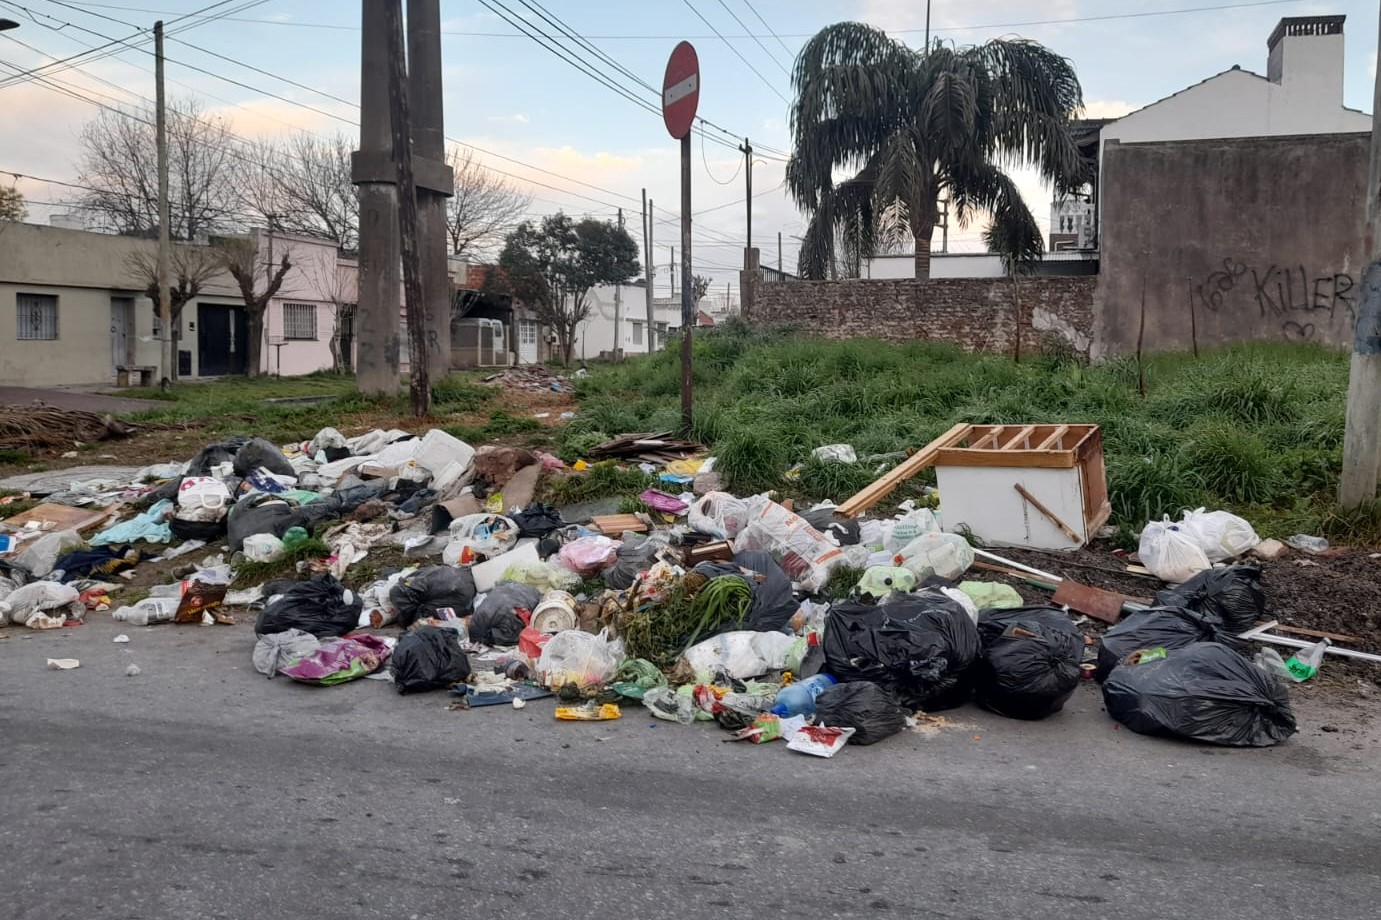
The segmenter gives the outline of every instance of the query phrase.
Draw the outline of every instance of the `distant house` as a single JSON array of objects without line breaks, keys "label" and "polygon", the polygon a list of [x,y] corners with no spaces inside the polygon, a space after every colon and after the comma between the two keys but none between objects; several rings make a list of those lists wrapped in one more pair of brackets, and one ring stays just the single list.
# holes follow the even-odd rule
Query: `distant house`
[{"label": "distant house", "polygon": [[1262,75],[1235,66],[1119,118],[1081,122],[1075,135],[1096,165],[1096,176],[1082,195],[1052,205],[1051,248],[1097,249],[1104,153],[1108,144],[1357,133],[1371,131],[1371,115],[1343,106],[1345,15],[1288,17],[1280,21],[1267,40],[1266,74]]}]

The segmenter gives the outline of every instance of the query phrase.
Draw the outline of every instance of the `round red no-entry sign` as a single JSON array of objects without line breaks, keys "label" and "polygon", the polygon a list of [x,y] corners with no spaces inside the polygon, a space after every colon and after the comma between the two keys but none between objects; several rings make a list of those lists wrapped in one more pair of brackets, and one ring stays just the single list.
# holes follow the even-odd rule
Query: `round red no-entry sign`
[{"label": "round red no-entry sign", "polygon": [[698,58],[694,48],[688,41],[682,41],[673,50],[666,69],[663,86],[663,114],[666,127],[672,137],[678,139],[685,137],[690,131],[697,111],[700,88]]}]

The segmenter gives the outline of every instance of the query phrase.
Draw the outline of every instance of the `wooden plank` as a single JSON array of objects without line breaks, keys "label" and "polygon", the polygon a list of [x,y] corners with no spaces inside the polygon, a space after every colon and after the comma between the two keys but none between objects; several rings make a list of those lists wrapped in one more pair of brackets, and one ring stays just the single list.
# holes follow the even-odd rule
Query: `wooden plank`
[{"label": "wooden plank", "polygon": [[1006,426],[999,425],[994,427],[973,444],[969,445],[969,449],[977,450],[984,449],[990,442],[995,445],[997,439],[1006,430]]},{"label": "wooden plank", "polygon": [[1058,449],[1064,437],[1069,431],[1069,425],[1059,425],[1051,435],[1046,438],[1038,445],[1036,449],[1041,450]]},{"label": "wooden plank", "polygon": [[[1362,639],[1355,636],[1280,624],[1277,622],[1272,628],[1278,632],[1304,636],[1320,639],[1326,638],[1336,642],[1360,643]],[[1257,625],[1263,625],[1269,621],[1259,621]]]},{"label": "wooden plank", "polygon": [[621,514],[593,517],[591,523],[593,528],[607,536],[616,537],[626,531],[644,533],[648,531],[648,525],[632,514]]},{"label": "wooden plank", "polygon": [[934,463],[938,466],[1028,468],[1070,469],[1076,466],[1076,456],[1070,451],[1041,451],[1033,450],[1011,451],[975,450],[971,448],[946,447],[940,449]]},{"label": "wooden plank", "polygon": [[1084,543],[1079,534],[1069,526],[1043,503],[1034,496],[1020,483],[1015,483],[1014,488],[1021,495],[1023,499],[1044,516],[1072,541],[1080,545]]},{"label": "wooden plank", "polygon": [[[1035,430],[1036,425],[1028,425],[1019,430],[1017,434],[1000,447],[999,450],[1007,451],[1015,448],[1019,445],[1024,445]],[[1029,450],[1029,446],[1025,448]]]},{"label": "wooden plank", "polygon": [[955,426],[892,470],[841,504],[837,510],[840,515],[852,517],[874,506],[903,482],[913,477],[935,462],[935,458],[942,447],[960,441],[973,429],[967,422]]},{"label": "wooden plank", "polygon": [[74,530],[81,532],[95,527],[116,513],[118,506],[95,509],[71,506],[54,503],[42,503],[29,510],[5,519],[4,523],[13,531],[23,530],[30,523],[44,524],[53,523],[52,531]]}]

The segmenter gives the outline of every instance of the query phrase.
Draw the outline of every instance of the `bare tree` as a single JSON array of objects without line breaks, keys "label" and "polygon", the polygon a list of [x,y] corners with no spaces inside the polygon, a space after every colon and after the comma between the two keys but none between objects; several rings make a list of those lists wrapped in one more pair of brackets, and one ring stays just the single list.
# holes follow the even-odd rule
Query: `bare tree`
[{"label": "bare tree", "polygon": [[273,265],[271,258],[265,261],[261,278],[258,240],[256,236],[227,238],[219,241],[215,248],[220,264],[234,279],[240,291],[247,313],[247,376],[254,377],[259,375],[268,304],[281,288],[285,277],[294,264],[286,247],[277,265]]},{"label": "bare tree", "polygon": [[329,343],[332,360],[332,370],[336,373],[343,373],[349,370],[351,362],[342,340],[342,331],[345,318],[355,310],[358,298],[358,276],[357,267],[353,265],[342,265],[337,259],[328,266],[314,261],[310,270],[315,288],[330,304],[332,328]]},{"label": "bare tree", "polygon": [[354,249],[358,241],[359,207],[351,172],[351,153],[354,142],[340,134],[325,138],[303,132],[281,140],[265,140],[248,145],[237,170],[243,208],[264,218],[265,223],[285,231],[332,240],[341,248]]},{"label": "bare tree", "polygon": [[506,235],[516,227],[531,204],[531,197],[499,175],[487,169],[477,161],[469,148],[455,146],[449,151],[448,160],[454,174],[454,193],[447,203],[447,223],[451,254],[477,258],[493,256],[502,245]]},{"label": "bare tree", "polygon": [[694,307],[698,310],[700,301],[707,295],[711,281],[708,277],[699,275],[693,275],[692,286],[692,302]]},{"label": "bare tree", "polygon": [[[129,115],[106,108],[83,126],[79,138],[82,149],[79,168],[79,181],[90,189],[79,201],[93,212],[98,227],[125,235],[150,235],[157,231],[158,213],[155,115],[151,107]],[[230,229],[237,225],[234,147],[238,142],[226,120],[205,114],[197,100],[172,101],[167,112],[169,163],[170,239],[191,241],[212,231]]]},{"label": "bare tree", "polygon": [[[205,286],[221,269],[221,259],[210,247],[191,244],[175,244],[170,247],[169,262],[169,279],[172,331],[175,342],[180,333],[182,312],[186,304],[197,298]],[[133,253],[124,261],[128,274],[151,301],[156,324],[159,318],[159,297],[156,253],[152,249]],[[171,380],[177,380],[176,362],[171,369]]]}]

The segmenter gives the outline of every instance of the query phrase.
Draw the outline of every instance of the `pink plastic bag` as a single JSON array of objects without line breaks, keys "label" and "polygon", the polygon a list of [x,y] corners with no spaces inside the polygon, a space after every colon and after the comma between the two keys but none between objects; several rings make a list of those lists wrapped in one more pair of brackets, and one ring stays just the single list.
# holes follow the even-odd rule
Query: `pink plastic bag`
[{"label": "pink plastic bag", "polygon": [[301,682],[325,685],[332,685],[363,677],[379,669],[389,658],[392,650],[383,639],[372,635],[358,634],[324,642],[318,649],[279,672]]},{"label": "pink plastic bag", "polygon": [[639,499],[654,510],[659,512],[679,515],[685,512],[689,506],[678,498],[667,493],[653,489],[649,489],[640,494]]},{"label": "pink plastic bag", "polygon": [[616,553],[620,543],[605,536],[586,536],[578,539],[562,547],[559,554],[562,562],[573,571],[581,575],[588,575],[596,573],[613,564],[616,559]]}]

